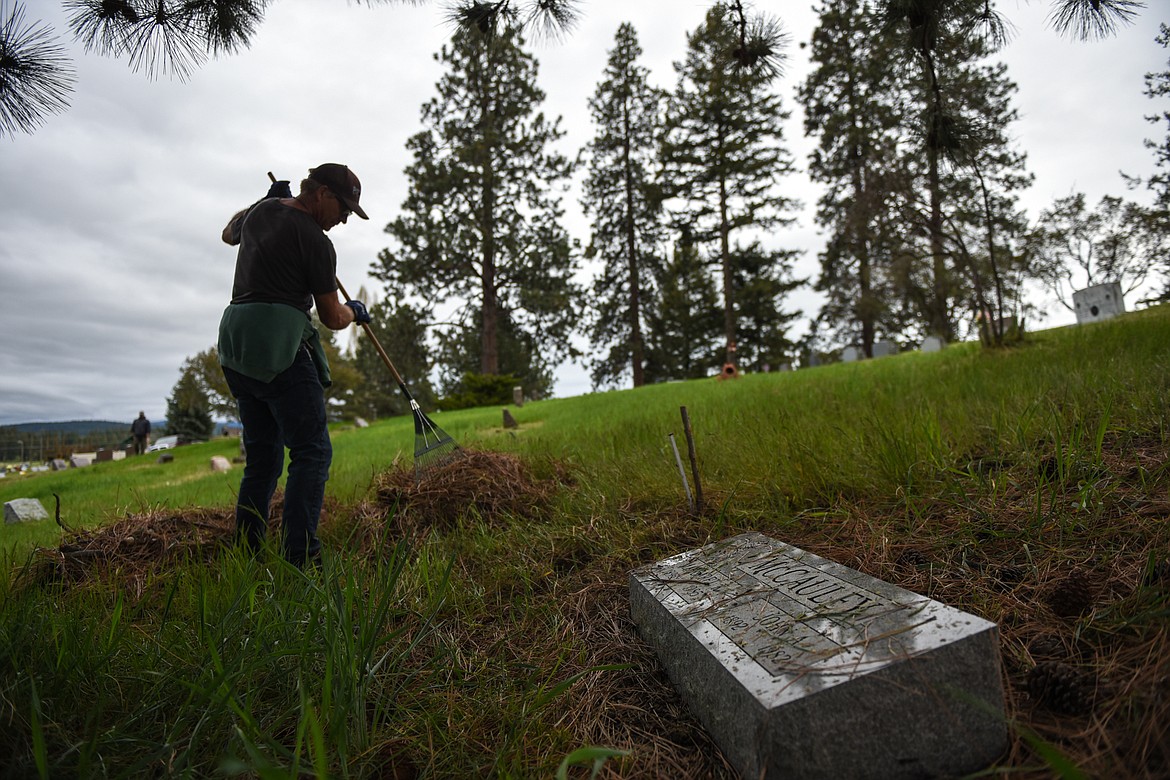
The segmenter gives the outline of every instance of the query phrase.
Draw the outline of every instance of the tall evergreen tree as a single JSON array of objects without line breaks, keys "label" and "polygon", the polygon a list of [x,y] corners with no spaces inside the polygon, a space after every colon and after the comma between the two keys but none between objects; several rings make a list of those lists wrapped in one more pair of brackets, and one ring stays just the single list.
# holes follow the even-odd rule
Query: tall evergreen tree
[{"label": "tall evergreen tree", "polygon": [[679,81],[669,108],[663,156],[667,192],[682,201],[676,220],[692,229],[696,244],[714,246],[712,256],[720,271],[726,360],[733,360],[737,338],[737,316],[734,294],[733,237],[744,231],[769,231],[792,222],[790,214],[796,203],[778,194],[781,179],[794,170],[790,156],[783,143],[782,123],[788,116],[772,86],[774,71],[741,67],[728,53],[734,51],[739,33],[729,6],[720,3],[709,11],[704,22],[689,38],[685,61],[675,64]]},{"label": "tall evergreen tree", "polygon": [[698,248],[685,230],[658,282],[661,294],[648,314],[648,343],[646,369],[647,382],[707,377],[720,362],[723,351],[720,346],[721,316],[716,289]]},{"label": "tall evergreen tree", "polygon": [[414,159],[405,172],[411,188],[400,216],[386,227],[395,244],[381,252],[372,273],[387,284],[389,295],[400,300],[412,295],[424,301],[428,311],[441,304],[452,304],[455,330],[478,325],[480,374],[500,374],[500,328],[503,315],[530,338],[542,361],[561,357],[574,351],[569,340],[579,306],[577,289],[571,280],[576,263],[568,236],[560,222],[563,212],[559,199],[571,170],[569,161],[548,149],[564,133],[538,111],[545,94],[536,86],[537,66],[514,33],[502,34],[490,39],[474,31],[460,35],[436,57],[447,67],[437,86],[438,95],[421,109],[425,129],[407,142]]},{"label": "tall evergreen tree", "polygon": [[905,91],[900,87],[898,41],[877,23],[877,16],[868,0],[826,0],[818,10],[819,22],[811,40],[812,71],[797,94],[805,111],[805,133],[817,137],[818,145],[809,158],[809,175],[826,188],[818,202],[817,221],[829,234],[820,258],[821,271],[816,287],[827,295],[824,323],[844,343],[858,345],[866,356],[871,356],[875,339],[889,334],[889,322],[883,327],[883,315],[890,310],[892,291],[888,278],[898,236],[891,228],[891,207],[905,199],[909,178],[902,168],[898,145],[903,136],[901,120],[907,111]]},{"label": "tall evergreen tree", "polygon": [[[985,4],[980,0],[908,0],[887,4],[887,29],[900,37],[915,67],[906,71],[904,85],[919,108],[906,114],[914,119],[908,162],[916,179],[914,195],[906,204],[905,220],[915,226],[905,258],[917,254],[927,257],[926,267],[907,270],[902,279],[912,285],[904,293],[920,310],[925,332],[950,340],[958,334],[958,319],[964,311],[981,312],[1002,305],[1002,292],[995,295],[997,306],[987,304],[987,279],[1002,281],[996,262],[1007,259],[1007,247],[996,244],[996,226],[1002,227],[1001,238],[1020,229],[1014,193],[1031,181],[1023,169],[1024,157],[1011,149],[1009,127],[1017,115],[1010,102],[1016,88],[1006,76],[1006,66],[986,62],[997,37],[972,35],[969,22]],[[973,251],[972,229],[981,231],[980,242],[988,254],[980,259]]]},{"label": "tall evergreen tree", "polygon": [[645,301],[654,294],[653,280],[663,263],[659,249],[663,238],[661,200],[654,180],[660,131],[661,93],[648,84],[648,70],[636,63],[642,53],[634,26],[624,22],[617,31],[604,76],[588,103],[597,133],[582,153],[589,163],[581,204],[591,219],[592,234],[586,257],[598,258],[604,263],[592,286],[590,331],[593,349],[599,354],[592,363],[593,386],[616,382],[629,370],[634,387],[643,386],[645,353]]}]

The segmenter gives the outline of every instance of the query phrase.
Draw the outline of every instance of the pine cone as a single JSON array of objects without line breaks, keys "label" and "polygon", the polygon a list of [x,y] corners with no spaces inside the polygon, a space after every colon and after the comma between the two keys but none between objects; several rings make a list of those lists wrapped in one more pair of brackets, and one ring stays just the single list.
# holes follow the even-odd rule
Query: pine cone
[{"label": "pine cone", "polygon": [[1055,712],[1071,715],[1078,715],[1090,711],[1092,707],[1095,682],[1092,675],[1062,662],[1049,660],[1038,663],[1029,673],[1027,679],[1027,689],[1033,700]]},{"label": "pine cone", "polygon": [[911,567],[928,566],[931,561],[928,555],[921,550],[916,548],[906,548],[897,557],[896,564]]},{"label": "pine cone", "polygon": [[1088,612],[1095,603],[1099,592],[1099,586],[1087,571],[1075,570],[1053,586],[1046,595],[1045,600],[1054,613],[1063,618],[1074,619]]},{"label": "pine cone", "polygon": [[1028,645],[1028,652],[1034,660],[1048,660],[1062,658],[1067,656],[1064,644],[1058,636],[1051,634],[1043,634],[1034,638]]}]

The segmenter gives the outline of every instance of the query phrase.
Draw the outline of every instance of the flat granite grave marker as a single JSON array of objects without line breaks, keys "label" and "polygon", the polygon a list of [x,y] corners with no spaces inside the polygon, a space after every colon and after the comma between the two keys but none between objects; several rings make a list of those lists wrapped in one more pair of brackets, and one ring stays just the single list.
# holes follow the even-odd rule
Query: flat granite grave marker
[{"label": "flat granite grave marker", "polygon": [[993,762],[1008,747],[996,625],[754,532],[681,554],[630,572],[630,597],[632,618],[656,652],[685,702],[744,778],[872,778],[956,776],[976,771]]},{"label": "flat granite grave marker", "polygon": [[10,524],[48,519],[49,515],[39,500],[32,498],[22,498],[10,500],[3,505],[4,522]]}]

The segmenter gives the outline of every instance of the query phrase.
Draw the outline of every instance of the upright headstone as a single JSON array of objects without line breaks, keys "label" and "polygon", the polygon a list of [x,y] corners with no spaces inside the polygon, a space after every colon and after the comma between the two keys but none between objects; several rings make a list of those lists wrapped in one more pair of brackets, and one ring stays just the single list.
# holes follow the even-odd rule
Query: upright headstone
[{"label": "upright headstone", "polygon": [[212,456],[210,463],[210,467],[212,471],[219,472],[226,472],[230,470],[232,466],[229,460],[222,456]]},{"label": "upright headstone", "polygon": [[112,461],[114,454],[113,450],[101,448],[95,452],[95,462],[105,462]]},{"label": "upright headstone", "polygon": [[643,636],[653,646],[683,699],[744,778],[824,778],[947,777],[975,772],[993,762],[1008,745],[996,625],[757,533],[748,533],[643,567],[630,574],[631,613]]},{"label": "upright headstone", "polygon": [[899,351],[896,343],[890,340],[882,340],[874,343],[872,351],[874,359],[895,354]]},{"label": "upright headstone", "polygon": [[920,351],[926,353],[932,353],[941,351],[944,347],[944,343],[942,339],[936,336],[926,336],[923,340],[920,346]]},{"label": "upright headstone", "polygon": [[59,471],[67,469],[69,465],[64,459],[56,458],[50,461],[50,465],[53,471]]},{"label": "upright headstone", "polygon": [[25,522],[48,519],[49,515],[39,500],[31,498],[21,498],[9,501],[4,504],[4,520],[6,524]]},{"label": "upright headstone", "polygon": [[90,460],[88,457],[80,455],[72,455],[69,460],[69,466],[76,468],[86,467],[90,465]]},{"label": "upright headstone", "polygon": [[517,422],[508,409],[503,409],[503,427],[510,429],[518,428],[519,427]]},{"label": "upright headstone", "polygon": [[842,362],[854,362],[860,359],[861,354],[859,349],[854,346],[846,346],[842,352]]},{"label": "upright headstone", "polygon": [[1074,308],[1078,324],[1082,324],[1109,319],[1125,312],[1123,295],[1120,283],[1116,282],[1095,285],[1075,292],[1073,296]]},{"label": "upright headstone", "polygon": [[518,407],[522,407],[524,404],[524,395],[522,386],[515,386],[513,389],[513,404]]}]

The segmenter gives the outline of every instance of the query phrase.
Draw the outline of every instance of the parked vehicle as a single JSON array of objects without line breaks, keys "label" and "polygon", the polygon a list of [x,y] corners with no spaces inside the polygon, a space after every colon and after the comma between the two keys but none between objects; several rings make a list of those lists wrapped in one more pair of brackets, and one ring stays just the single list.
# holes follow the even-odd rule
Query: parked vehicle
[{"label": "parked vehicle", "polygon": [[178,435],[170,435],[160,437],[147,448],[146,452],[152,452],[170,449],[179,446],[180,443]]}]

